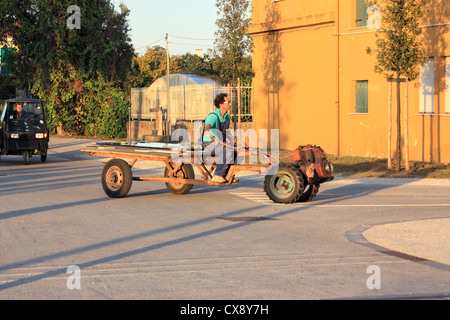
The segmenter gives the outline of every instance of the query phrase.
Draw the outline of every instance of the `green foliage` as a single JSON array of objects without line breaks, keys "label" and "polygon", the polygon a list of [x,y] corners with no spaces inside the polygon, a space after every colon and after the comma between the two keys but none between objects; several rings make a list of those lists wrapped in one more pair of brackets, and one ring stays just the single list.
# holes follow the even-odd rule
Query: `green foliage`
[{"label": "green foliage", "polygon": [[207,55],[201,57],[197,55],[187,53],[178,57],[178,61],[181,71],[181,72],[194,74],[206,76],[214,76],[213,64],[213,60]]},{"label": "green foliage", "polygon": [[[132,63],[132,67],[129,82],[131,87],[146,87],[150,85],[159,78],[167,74],[167,63],[166,50],[158,45],[152,48],[148,48],[144,55],[140,56],[134,56]],[[179,73],[180,71],[177,57],[170,57],[170,73]]]},{"label": "green foliage", "polygon": [[[128,34],[129,29],[127,23],[128,9],[122,5],[121,12],[116,12],[110,0],[75,1],[71,0],[2,0],[0,16],[4,17],[0,26],[0,37],[10,33],[13,39],[13,45],[19,49],[6,56],[8,66],[17,77],[22,86],[29,89],[35,95],[46,101],[51,129],[54,131],[59,127],[70,133],[99,135],[107,137],[120,137],[125,135],[128,110],[128,102],[122,91],[126,86],[133,56],[133,51]],[[81,11],[81,29],[69,29],[66,22],[71,14],[66,9],[72,5],[77,5]]]},{"label": "green foliage", "polygon": [[11,79],[8,75],[1,75],[0,73],[0,100],[5,100],[10,99],[15,97],[15,87],[12,80]]},{"label": "green foliage", "polygon": [[218,29],[216,33],[216,45],[217,51],[214,53],[216,57],[214,69],[220,72],[221,82],[224,83],[234,81],[238,78],[245,79],[253,77],[250,63],[250,68],[248,68],[249,57],[251,52],[252,46],[251,37],[246,33],[247,27],[251,24],[250,13],[251,4],[249,0],[216,0],[217,12],[219,17],[216,22]]},{"label": "green foliage", "polygon": [[[368,5],[377,5],[381,8],[382,16],[382,25],[383,29],[381,33],[377,33],[376,50],[377,64],[374,70],[379,73],[383,73],[389,78],[400,76],[407,76],[409,80],[414,80],[419,76],[418,67],[426,62],[427,58],[423,44],[418,37],[421,33],[418,22],[421,17],[425,14],[427,5],[430,0],[370,0],[365,2]],[[372,52],[372,48],[368,48],[368,53]]]}]

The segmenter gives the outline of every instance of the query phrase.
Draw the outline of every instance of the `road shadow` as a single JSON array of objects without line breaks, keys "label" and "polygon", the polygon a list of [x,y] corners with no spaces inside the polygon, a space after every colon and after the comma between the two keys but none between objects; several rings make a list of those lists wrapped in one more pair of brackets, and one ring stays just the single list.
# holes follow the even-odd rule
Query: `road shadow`
[{"label": "road shadow", "polygon": [[[45,262],[108,248],[117,245],[144,239],[150,240],[155,236],[175,231],[199,226],[217,220],[225,220],[242,214],[261,216],[261,212],[265,212],[261,219],[236,220],[229,219],[230,224],[223,226],[222,224],[217,227],[164,241],[146,246],[102,257],[85,262],[78,265],[81,269],[88,268],[112,262],[180,244],[239,229],[248,227],[256,223],[263,223],[267,220],[278,220],[293,214],[298,214],[308,209],[308,206],[280,205],[277,212],[267,211],[268,205],[249,203],[249,207],[218,214],[209,214],[209,209],[203,218],[170,225],[164,227],[93,244],[24,260],[0,266],[0,272],[21,268],[39,262]],[[319,197],[320,205],[334,204],[338,201],[365,196],[377,191],[389,188],[394,185],[380,184],[363,187],[356,185],[352,187],[353,193],[349,192],[348,186],[339,186],[327,189],[327,195]],[[120,201],[120,199],[112,200],[106,197],[102,198],[46,206],[25,210],[19,210],[0,214],[0,219],[7,219],[22,215],[32,214],[39,212],[86,205],[107,201]],[[36,275],[26,276],[0,285],[0,290],[5,290],[27,284],[47,278],[66,276],[66,268],[57,268]],[[161,188],[151,192],[139,193],[133,196],[147,195],[156,195],[167,192]],[[197,192],[202,193],[202,188]]]}]

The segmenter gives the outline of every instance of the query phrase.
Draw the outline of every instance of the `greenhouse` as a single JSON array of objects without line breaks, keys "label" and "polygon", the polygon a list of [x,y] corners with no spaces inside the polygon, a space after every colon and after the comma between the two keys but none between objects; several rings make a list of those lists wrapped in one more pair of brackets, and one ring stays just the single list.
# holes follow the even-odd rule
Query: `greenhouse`
[{"label": "greenhouse", "polygon": [[208,114],[215,110],[213,103],[214,98],[218,93],[227,92],[227,88],[222,86],[214,80],[195,75],[187,74],[174,74],[169,76],[169,97],[170,95],[169,106],[167,103],[167,76],[162,77],[155,81],[150,87],[144,88],[133,88],[131,92],[131,120],[157,120],[160,114],[164,120],[170,119],[172,125],[178,121],[189,121],[204,120]]}]

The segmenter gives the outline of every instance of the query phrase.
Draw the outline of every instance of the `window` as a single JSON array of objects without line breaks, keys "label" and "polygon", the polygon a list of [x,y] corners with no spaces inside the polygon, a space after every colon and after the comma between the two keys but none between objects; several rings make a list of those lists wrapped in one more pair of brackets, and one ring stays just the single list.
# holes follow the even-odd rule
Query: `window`
[{"label": "window", "polygon": [[450,113],[450,57],[446,57],[445,64],[445,111],[446,113]]},{"label": "window", "polygon": [[356,113],[368,113],[368,82],[367,80],[363,80],[361,81],[356,81],[356,85],[355,89],[356,93]]},{"label": "window", "polygon": [[434,113],[434,59],[430,58],[420,69],[420,85],[419,96],[420,94],[419,109],[420,113]]},{"label": "window", "polygon": [[367,8],[365,2],[365,0],[356,0],[356,27],[362,27],[367,26],[367,22],[368,18]]}]

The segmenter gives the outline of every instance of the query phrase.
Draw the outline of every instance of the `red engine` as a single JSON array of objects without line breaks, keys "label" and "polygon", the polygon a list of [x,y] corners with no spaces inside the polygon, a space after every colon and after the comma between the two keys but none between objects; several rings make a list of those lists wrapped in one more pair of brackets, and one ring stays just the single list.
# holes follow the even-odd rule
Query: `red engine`
[{"label": "red engine", "polygon": [[327,160],[327,155],[323,149],[319,146],[305,145],[307,146],[300,146],[293,151],[293,159],[300,167],[300,169],[308,179],[308,184],[316,184],[332,180],[334,178],[333,173],[333,167],[331,163]]}]

